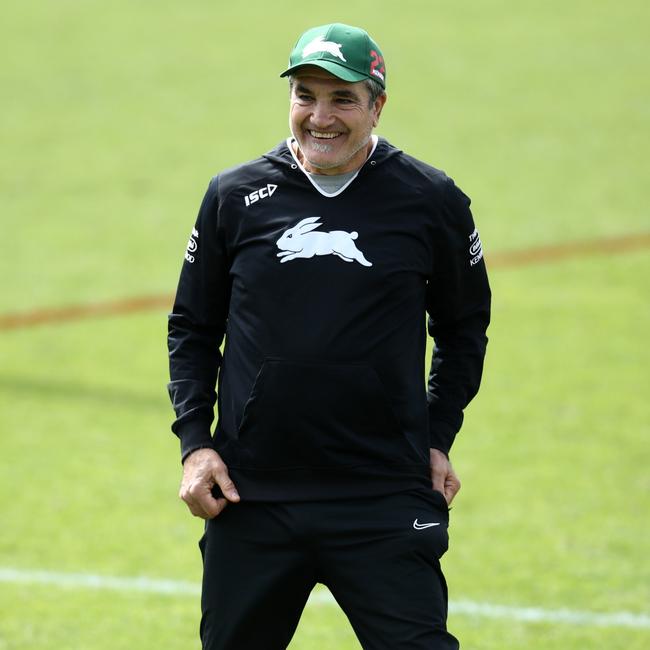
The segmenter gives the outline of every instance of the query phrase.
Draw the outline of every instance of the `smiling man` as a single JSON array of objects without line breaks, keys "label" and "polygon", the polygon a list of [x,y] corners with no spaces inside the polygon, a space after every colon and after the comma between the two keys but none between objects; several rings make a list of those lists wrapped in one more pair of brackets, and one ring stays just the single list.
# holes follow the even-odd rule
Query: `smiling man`
[{"label": "smiling man", "polygon": [[[180,495],[194,515],[205,519],[201,635],[204,650],[279,650],[287,648],[313,586],[326,584],[350,621],[363,647],[372,650],[448,650],[460,647],[446,628],[447,590],[439,561],[447,548],[448,508],[460,485],[447,456],[463,419],[463,409],[477,392],[481,378],[490,308],[490,293],[481,246],[466,197],[444,173],[417,160],[373,134],[386,102],[386,68],[381,50],[364,30],[339,23],[309,29],[297,41],[283,76],[289,76],[291,137],[261,158],[220,173],[210,182],[190,239],[169,324],[170,394],[177,416],[172,428],[180,439],[183,467]],[[436,346],[425,385],[425,314]],[[214,433],[210,431],[217,399],[219,416]]]}]

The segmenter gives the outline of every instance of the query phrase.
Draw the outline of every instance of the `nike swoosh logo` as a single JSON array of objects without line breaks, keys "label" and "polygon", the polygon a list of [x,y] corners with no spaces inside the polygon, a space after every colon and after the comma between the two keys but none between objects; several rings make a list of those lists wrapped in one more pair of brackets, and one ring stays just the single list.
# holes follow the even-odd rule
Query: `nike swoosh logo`
[{"label": "nike swoosh logo", "polygon": [[419,523],[417,519],[413,521],[413,528],[417,530],[420,530],[425,529],[430,527],[439,526],[440,524],[439,522],[431,523]]}]

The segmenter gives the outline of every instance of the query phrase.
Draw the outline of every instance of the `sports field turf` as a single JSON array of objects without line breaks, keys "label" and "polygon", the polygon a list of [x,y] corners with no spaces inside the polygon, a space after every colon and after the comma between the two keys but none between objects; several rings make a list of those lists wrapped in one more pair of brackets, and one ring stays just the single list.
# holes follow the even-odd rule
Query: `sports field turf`
[{"label": "sports field turf", "polygon": [[[2,106],[0,114],[1,315],[173,292],[189,232],[209,177],[222,168],[259,155],[287,135],[286,82],[277,78],[297,34],[310,25],[337,20],[363,25],[377,38],[387,56],[389,99],[378,132],[409,152],[446,170],[470,194],[491,272],[495,308],[483,389],[470,408],[452,456],[464,485],[452,511],[451,550],[444,560],[453,606],[449,625],[466,650],[645,650],[650,644],[650,489],[648,344],[650,256],[646,247],[507,267],[496,264],[497,252],[648,232],[650,95],[647,76],[649,8],[641,0],[619,1],[330,2],[328,10],[284,2],[127,2],[6,0],[0,21]],[[0,650],[113,650],[197,648],[200,525],[176,498],[180,467],[166,392],[165,308],[0,332]],[[343,614],[321,594],[306,610],[291,650],[351,650],[359,647]]]}]

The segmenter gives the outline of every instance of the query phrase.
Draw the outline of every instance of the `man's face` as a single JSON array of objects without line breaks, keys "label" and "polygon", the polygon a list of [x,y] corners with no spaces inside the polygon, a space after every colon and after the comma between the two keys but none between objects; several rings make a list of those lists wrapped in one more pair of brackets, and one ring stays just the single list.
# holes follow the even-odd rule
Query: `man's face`
[{"label": "man's face", "polygon": [[348,83],[315,66],[306,66],[295,73],[290,102],[290,127],[299,147],[299,157],[306,170],[313,173],[333,175],[352,171],[362,166],[368,155],[371,132],[376,125],[386,99],[385,95],[377,99],[373,106],[369,107],[369,92],[363,82]]}]

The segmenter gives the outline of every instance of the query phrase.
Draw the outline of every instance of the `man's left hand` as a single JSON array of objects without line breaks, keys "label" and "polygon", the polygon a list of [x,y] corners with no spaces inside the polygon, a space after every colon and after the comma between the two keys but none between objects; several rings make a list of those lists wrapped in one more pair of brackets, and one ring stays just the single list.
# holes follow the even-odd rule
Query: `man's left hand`
[{"label": "man's left hand", "polygon": [[447,456],[442,452],[436,449],[430,448],[430,465],[432,484],[433,489],[439,491],[444,495],[448,505],[450,505],[454,497],[460,489],[461,485],[459,478],[455,473]]}]

